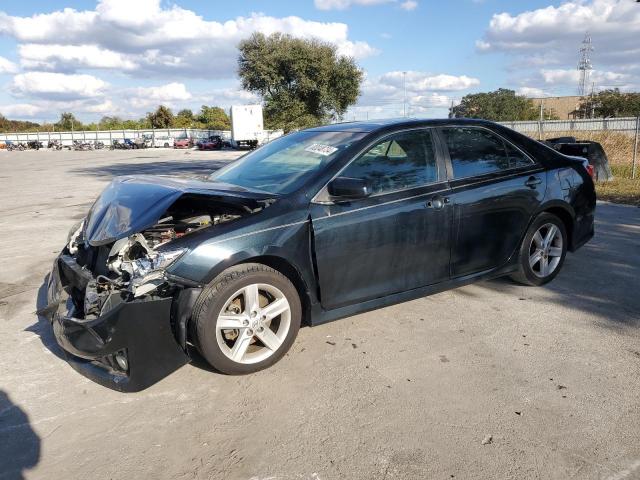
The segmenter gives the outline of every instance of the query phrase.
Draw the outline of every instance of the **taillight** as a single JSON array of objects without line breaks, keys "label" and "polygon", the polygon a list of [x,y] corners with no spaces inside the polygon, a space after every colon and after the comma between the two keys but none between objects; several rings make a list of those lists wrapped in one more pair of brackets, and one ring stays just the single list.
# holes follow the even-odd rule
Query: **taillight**
[{"label": "taillight", "polygon": [[594,165],[588,164],[586,165],[586,169],[591,178],[594,179],[595,173]]}]

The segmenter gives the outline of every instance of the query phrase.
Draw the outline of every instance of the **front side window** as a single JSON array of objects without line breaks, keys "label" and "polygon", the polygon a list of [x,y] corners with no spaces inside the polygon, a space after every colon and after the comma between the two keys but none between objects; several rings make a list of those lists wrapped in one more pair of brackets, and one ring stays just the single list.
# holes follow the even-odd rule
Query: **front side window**
[{"label": "front side window", "polygon": [[372,194],[386,193],[415,187],[428,184],[437,181],[438,175],[437,164],[431,134],[428,130],[417,130],[397,134],[386,138],[372,147],[346,167],[340,175],[346,177],[365,179],[370,183]]},{"label": "front side window", "polygon": [[499,137],[484,129],[466,128],[460,127],[456,128],[446,128],[442,130],[448,148],[452,166],[454,178],[466,178],[500,171],[532,164],[531,160],[512,146],[507,144]]}]

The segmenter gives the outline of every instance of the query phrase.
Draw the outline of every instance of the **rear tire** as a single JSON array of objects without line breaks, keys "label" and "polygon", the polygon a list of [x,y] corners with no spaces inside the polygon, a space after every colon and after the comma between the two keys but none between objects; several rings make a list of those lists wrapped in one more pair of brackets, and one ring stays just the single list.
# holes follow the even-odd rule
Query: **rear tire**
[{"label": "rear tire", "polygon": [[220,274],[203,290],[194,306],[192,317],[194,325],[195,342],[200,352],[210,365],[222,373],[235,375],[253,373],[273,365],[285,355],[295,340],[300,326],[302,314],[301,302],[296,289],[289,279],[279,272],[262,264],[248,263],[231,267]]},{"label": "rear tire", "polygon": [[556,215],[545,212],[537,216],[529,227],[521,245],[518,262],[519,270],[511,276],[514,280],[525,285],[536,286],[541,286],[553,280],[562,268],[566,255],[568,242],[565,224]]}]

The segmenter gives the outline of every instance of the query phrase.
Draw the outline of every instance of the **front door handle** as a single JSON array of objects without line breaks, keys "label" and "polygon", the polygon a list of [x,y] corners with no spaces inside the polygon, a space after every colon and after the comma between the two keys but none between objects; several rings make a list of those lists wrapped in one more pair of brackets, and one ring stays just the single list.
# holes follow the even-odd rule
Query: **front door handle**
[{"label": "front door handle", "polygon": [[534,176],[530,176],[525,183],[526,186],[530,188],[535,189],[541,182],[542,184],[542,180]]},{"label": "front door handle", "polygon": [[443,209],[444,205],[449,203],[449,198],[447,197],[436,196],[428,200],[426,204],[427,208],[439,209]]}]

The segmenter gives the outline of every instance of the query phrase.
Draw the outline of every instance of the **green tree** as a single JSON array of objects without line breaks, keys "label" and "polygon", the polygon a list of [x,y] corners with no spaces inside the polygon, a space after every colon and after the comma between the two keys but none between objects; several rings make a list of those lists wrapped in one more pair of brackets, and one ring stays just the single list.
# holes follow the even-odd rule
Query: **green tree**
[{"label": "green tree", "polygon": [[10,120],[0,114],[0,132],[35,132],[39,130],[41,126],[36,123],[28,121]]},{"label": "green tree", "polygon": [[114,116],[113,117],[107,116],[103,116],[99,122],[99,128],[103,130],[112,130],[123,129],[123,125],[124,121],[120,117]]},{"label": "green tree", "polygon": [[155,112],[151,112],[147,114],[149,122],[153,128],[172,128],[174,121],[174,117],[172,111],[167,107],[163,105],[159,105]]},{"label": "green tree", "polygon": [[495,91],[483,93],[469,94],[463,97],[461,103],[451,108],[451,117],[481,118],[496,121],[509,121],[532,120],[538,119],[540,113],[535,107],[532,101],[523,96],[518,95],[512,90],[501,88]]},{"label": "green tree", "polygon": [[363,73],[352,58],[338,55],[335,45],[313,40],[298,39],[288,35],[277,33],[267,36],[256,32],[248,39],[239,44],[238,72],[244,89],[262,96],[264,101],[265,121],[268,127],[288,130],[316,125],[342,117],[349,106],[355,104],[360,93],[360,86],[363,79]]},{"label": "green tree", "polygon": [[56,130],[63,131],[79,130],[83,130],[84,127],[82,123],[76,119],[72,112],[63,112],[60,117],[59,121],[55,124]]},{"label": "green tree", "polygon": [[215,130],[229,130],[231,126],[229,117],[226,112],[222,108],[215,106],[211,106],[202,105],[200,112],[198,116],[198,120],[203,128]]},{"label": "green tree", "polygon": [[174,128],[198,128],[199,126],[198,122],[195,118],[192,110],[188,109],[184,109],[179,111],[174,120]]},{"label": "green tree", "polygon": [[608,118],[613,117],[625,117],[640,116],[640,93],[623,93],[617,88],[600,91],[592,97],[586,97],[581,100],[579,111],[586,112],[588,117],[592,111],[596,117]]}]

